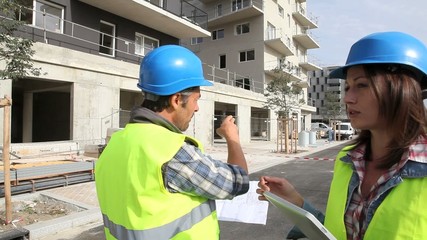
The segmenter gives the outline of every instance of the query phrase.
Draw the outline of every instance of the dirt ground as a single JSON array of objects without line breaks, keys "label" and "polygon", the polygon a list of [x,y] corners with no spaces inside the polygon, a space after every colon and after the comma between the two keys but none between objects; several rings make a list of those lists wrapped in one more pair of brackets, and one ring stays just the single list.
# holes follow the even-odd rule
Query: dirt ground
[{"label": "dirt ground", "polygon": [[15,228],[20,229],[25,227],[25,226],[39,222],[45,221],[64,216],[76,212],[82,211],[83,209],[71,204],[60,201],[41,195],[37,195],[30,199],[20,199],[14,200],[14,196],[12,196],[12,216],[11,220],[7,225],[6,220],[6,215],[5,202],[0,203],[0,233]]}]

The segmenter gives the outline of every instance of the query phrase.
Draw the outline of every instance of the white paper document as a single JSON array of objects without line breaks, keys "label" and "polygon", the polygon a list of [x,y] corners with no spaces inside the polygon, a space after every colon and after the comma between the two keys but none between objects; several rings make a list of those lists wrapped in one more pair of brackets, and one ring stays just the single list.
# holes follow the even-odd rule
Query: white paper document
[{"label": "white paper document", "polygon": [[258,181],[251,181],[249,190],[246,194],[240,195],[231,200],[216,200],[216,205],[218,217],[219,221],[229,221],[249,223],[260,224],[266,224],[268,209],[268,201],[262,201],[258,200],[258,196],[259,196],[256,192]]}]

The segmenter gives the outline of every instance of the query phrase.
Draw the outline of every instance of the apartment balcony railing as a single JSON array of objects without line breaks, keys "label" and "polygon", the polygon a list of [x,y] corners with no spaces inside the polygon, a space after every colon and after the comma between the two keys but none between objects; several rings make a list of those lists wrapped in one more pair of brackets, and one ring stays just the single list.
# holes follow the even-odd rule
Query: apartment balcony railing
[{"label": "apartment balcony railing", "polygon": [[282,29],[268,29],[266,30],[265,39],[265,44],[270,47],[282,54],[286,56],[290,56],[294,55],[295,49],[295,48],[292,44],[291,37],[290,39],[287,35],[283,34]]},{"label": "apartment balcony railing", "polygon": [[[18,36],[32,39],[38,42],[42,42],[48,44],[67,48],[82,52],[93,54],[128,62],[130,63],[139,64],[141,60],[144,56],[134,52],[138,49],[146,54],[154,48],[141,45],[130,39],[116,37],[102,32],[58,17],[47,13],[25,8],[24,7],[18,17],[18,20],[25,21],[28,25],[22,28],[17,34]],[[225,84],[235,87],[243,88],[254,92],[263,93],[263,88],[257,88],[252,78],[202,63],[207,76],[205,76],[208,80]],[[53,30],[46,25],[47,22],[54,22],[62,27]],[[32,17],[27,18],[34,15],[41,18],[37,22],[43,24],[36,25],[32,23]],[[108,39],[114,44],[110,47],[102,44],[104,39]],[[0,15],[0,21],[7,20],[12,20]],[[105,54],[106,52],[115,53],[111,55]]]},{"label": "apartment balcony railing", "polygon": [[231,4],[218,4],[213,8],[207,10],[209,27],[211,28],[225,23],[232,22],[251,17],[258,16],[263,14],[263,0],[239,0],[234,2]]},{"label": "apartment balcony railing", "polygon": [[[207,29],[208,18],[208,14],[204,11],[200,9],[188,2],[184,0],[178,1],[174,0],[170,0],[156,1],[144,0],[177,16],[179,16],[191,22],[192,23],[202,27],[202,28]],[[179,3],[179,7],[172,7]],[[173,4],[168,4],[171,3]]]},{"label": "apartment balcony railing", "polygon": [[317,28],[318,22],[318,21],[317,17],[314,17],[311,13],[307,13],[306,9],[301,6],[303,5],[299,4],[296,4],[295,6],[295,10],[292,14],[295,19],[303,26],[306,26],[310,28]]},{"label": "apartment balcony railing", "polygon": [[207,80],[220,83],[225,84],[236,87],[245,89],[254,92],[259,93],[263,93],[264,90],[263,87],[258,87],[255,82],[253,78],[232,72],[227,69],[221,69],[214,66],[203,63],[205,73],[204,74]]},{"label": "apartment balcony railing", "polygon": [[300,55],[299,66],[307,70],[308,71],[312,71],[321,70],[322,68],[318,59],[311,55],[307,55],[309,54],[305,55]]},{"label": "apartment balcony railing", "polygon": [[332,84],[337,85],[342,84],[342,83],[344,80],[336,78],[328,78],[327,82],[329,83],[327,84]]},{"label": "apartment balcony railing", "polygon": [[341,87],[339,86],[328,86],[327,88],[327,92],[341,92]]},{"label": "apartment balcony railing", "polygon": [[[80,1],[110,13],[159,31],[160,32],[164,32],[177,38],[195,37],[208,36],[207,23],[208,18],[207,13],[185,0],[141,0],[136,1],[134,0],[101,0],[78,0]],[[192,25],[182,23],[184,19],[192,23]],[[172,28],[169,26],[175,26]]]},{"label": "apartment balcony railing", "polygon": [[272,77],[280,77],[283,73],[287,74],[290,79],[290,81],[297,83],[300,87],[305,88],[309,87],[309,84],[306,77],[303,75],[300,67],[287,67],[282,65],[276,61],[271,61],[273,62],[267,62],[264,67],[265,71],[266,74]]},{"label": "apartment balcony railing", "polygon": [[293,38],[301,44],[304,48],[309,49],[318,48],[320,47],[316,41],[314,36],[310,31],[308,27],[297,27],[295,30],[295,35],[294,33]]}]

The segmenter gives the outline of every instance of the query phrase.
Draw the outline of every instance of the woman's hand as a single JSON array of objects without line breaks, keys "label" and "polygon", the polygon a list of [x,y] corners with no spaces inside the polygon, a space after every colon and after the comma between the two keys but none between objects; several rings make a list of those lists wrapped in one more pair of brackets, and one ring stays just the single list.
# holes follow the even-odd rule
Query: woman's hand
[{"label": "woman's hand", "polygon": [[269,176],[261,176],[258,185],[259,188],[255,191],[260,195],[258,200],[266,200],[265,196],[261,195],[266,191],[269,191],[290,202],[300,207],[304,206],[303,205],[304,201],[302,197],[296,190],[293,185],[289,183],[286,179],[282,178],[275,177]]}]

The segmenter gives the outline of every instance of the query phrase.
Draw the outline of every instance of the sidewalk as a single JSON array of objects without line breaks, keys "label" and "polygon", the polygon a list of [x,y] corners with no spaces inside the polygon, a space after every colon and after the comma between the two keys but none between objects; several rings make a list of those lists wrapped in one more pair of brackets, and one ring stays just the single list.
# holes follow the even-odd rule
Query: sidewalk
[{"label": "sidewalk", "polygon": [[[73,234],[77,235],[84,231],[102,225],[102,219],[98,204],[94,182],[89,182],[85,183],[73,185],[52,189],[36,192],[44,195],[79,206],[87,210],[49,221],[41,222],[26,226],[30,233],[30,239],[35,240],[73,239],[75,238],[63,238]],[[329,142],[323,139],[318,139],[315,145],[311,145],[304,147],[297,147],[297,153],[292,153],[288,154],[282,153],[277,153],[278,146],[275,142],[261,141],[255,141],[242,146],[248,164],[249,172],[253,173],[294,159],[303,158],[308,155],[332,147],[345,143],[345,141],[341,141]],[[215,159],[226,161],[227,157],[227,148],[225,143],[220,143],[206,148],[205,152],[210,155]],[[63,235],[67,229],[67,236]],[[74,239],[82,239],[80,236]],[[99,239],[97,238],[87,238],[90,239]]]}]

